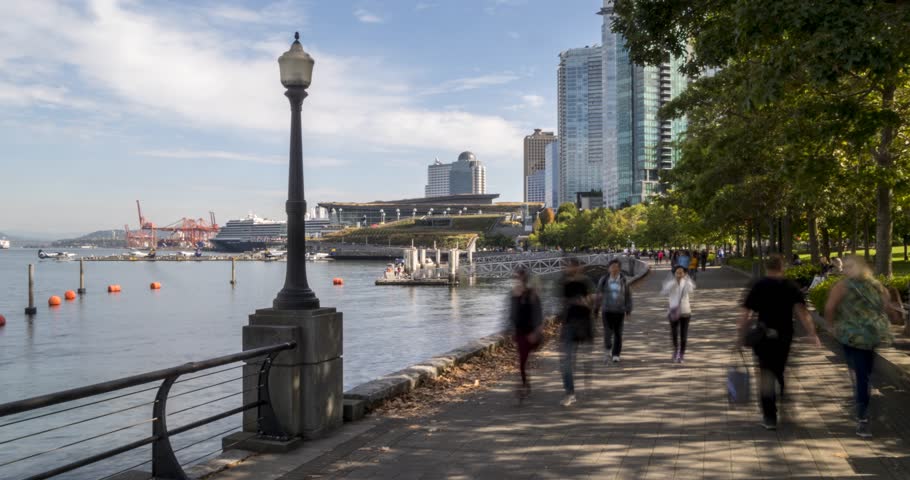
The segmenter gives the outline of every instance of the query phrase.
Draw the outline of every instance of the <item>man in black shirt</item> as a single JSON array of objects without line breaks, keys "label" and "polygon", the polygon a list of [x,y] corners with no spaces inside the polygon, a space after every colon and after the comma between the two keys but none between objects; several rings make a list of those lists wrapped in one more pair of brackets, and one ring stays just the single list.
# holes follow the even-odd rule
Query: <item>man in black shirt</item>
[{"label": "man in black shirt", "polygon": [[579,343],[591,341],[593,334],[592,311],[592,301],[593,285],[590,279],[585,275],[583,267],[577,258],[572,257],[566,261],[565,270],[565,275],[562,281],[563,304],[562,325],[560,336],[562,345],[562,372],[565,396],[561,402],[562,406],[570,406],[576,402],[574,383],[574,373],[576,357]]},{"label": "man in black shirt", "polygon": [[777,421],[777,411],[776,390],[779,383],[782,397],[784,392],[784,373],[794,333],[793,317],[795,313],[802,322],[810,342],[819,347],[821,343],[816,333],[814,324],[806,307],[805,299],[799,286],[794,282],[784,277],[784,261],[779,255],[772,255],[766,262],[767,275],[753,286],[746,297],[743,305],[744,313],[738,323],[741,343],[754,311],[758,314],[758,325],[764,328],[765,334],[753,346],[760,370],[759,380],[763,418],[762,426],[770,431],[776,429]]}]

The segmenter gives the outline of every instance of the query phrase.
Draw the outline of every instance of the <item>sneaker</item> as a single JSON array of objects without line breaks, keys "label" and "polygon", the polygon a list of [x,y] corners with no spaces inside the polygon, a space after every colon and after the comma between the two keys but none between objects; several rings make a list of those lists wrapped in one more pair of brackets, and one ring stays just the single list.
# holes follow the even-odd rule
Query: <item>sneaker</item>
[{"label": "sneaker", "polygon": [[678,363],[679,358],[679,354],[676,352],[674,352],[671,360],[674,363]]},{"label": "sneaker", "polygon": [[681,363],[680,364],[684,362],[684,354],[679,354],[677,358],[677,363]]},{"label": "sneaker", "polygon": [[767,419],[763,419],[760,424],[765,430],[774,431],[777,429],[777,422],[774,420]]},{"label": "sneaker", "polygon": [[872,434],[869,428],[869,424],[868,420],[861,420],[857,422],[856,435],[862,438],[871,438]]},{"label": "sneaker", "polygon": [[620,356],[616,355],[613,355],[612,360],[613,363],[619,363],[620,361]]},{"label": "sneaker", "polygon": [[567,407],[577,402],[576,397],[574,394],[567,394],[560,403],[563,407]]}]

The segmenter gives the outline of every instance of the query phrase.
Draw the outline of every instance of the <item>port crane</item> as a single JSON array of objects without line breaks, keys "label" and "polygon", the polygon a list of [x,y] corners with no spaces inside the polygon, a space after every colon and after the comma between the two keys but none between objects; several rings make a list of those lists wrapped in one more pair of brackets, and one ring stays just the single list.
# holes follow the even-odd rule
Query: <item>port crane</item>
[{"label": "port crane", "polygon": [[209,211],[209,220],[201,218],[194,219],[185,217],[177,221],[160,227],[143,216],[139,199],[136,202],[140,229],[131,233],[127,224],[125,228],[128,248],[149,248],[161,246],[166,247],[183,247],[196,248],[208,242],[219,231],[214,212]]}]

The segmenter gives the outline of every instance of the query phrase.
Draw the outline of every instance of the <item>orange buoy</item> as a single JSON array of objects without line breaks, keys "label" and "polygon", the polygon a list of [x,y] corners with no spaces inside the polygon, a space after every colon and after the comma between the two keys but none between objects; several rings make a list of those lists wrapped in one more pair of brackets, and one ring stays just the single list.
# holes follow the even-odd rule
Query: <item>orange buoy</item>
[{"label": "orange buoy", "polygon": [[48,300],[49,307],[50,306],[59,306],[61,303],[61,298],[58,296],[51,296]]},{"label": "orange buoy", "polygon": [[161,283],[157,282],[152,282],[150,285],[150,289],[154,290],[158,290],[161,289]]},{"label": "orange buoy", "polygon": [[4,316],[2,315],[0,315],[0,327],[4,326],[6,324],[6,320]]},{"label": "orange buoy", "polygon": [[344,282],[342,278],[337,278],[337,277],[333,279],[333,285],[339,286],[344,285]]},{"label": "orange buoy", "polygon": [[76,294],[74,291],[70,290],[68,291],[66,291],[64,295],[64,298],[69,301],[73,300],[76,298]]},{"label": "orange buoy", "polygon": [[108,288],[108,292],[110,293],[114,293],[122,291],[120,285],[109,285]]}]

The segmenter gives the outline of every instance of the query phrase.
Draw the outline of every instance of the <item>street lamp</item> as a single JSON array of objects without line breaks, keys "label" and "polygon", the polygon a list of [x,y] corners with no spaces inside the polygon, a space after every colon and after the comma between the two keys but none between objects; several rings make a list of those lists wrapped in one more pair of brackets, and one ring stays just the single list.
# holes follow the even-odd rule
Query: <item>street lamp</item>
[{"label": "street lamp", "polygon": [[412,219],[416,217],[417,209],[418,208],[414,208],[413,211],[412,215]]},{"label": "street lamp", "polygon": [[401,212],[400,208],[396,208],[396,221],[400,221],[400,216]]},{"label": "street lamp", "polygon": [[430,216],[434,215],[433,214],[434,209],[433,208],[429,208],[428,215]]},{"label": "street lamp", "polygon": [[383,224],[385,223],[385,214],[384,209],[380,209],[381,221],[380,223]]},{"label": "street lamp", "polygon": [[302,310],[319,308],[319,300],[308,284],[306,274],[305,211],[302,151],[302,135],[301,114],[302,104],[307,95],[306,89],[310,86],[314,64],[313,58],[304,51],[299,41],[299,34],[295,32],[295,40],[288,51],[278,59],[281,83],[286,89],[285,96],[290,100],[291,114],[288,197],[286,204],[286,211],[288,216],[287,231],[287,266],[285,284],[274,300],[273,305],[276,310]]},{"label": "street lamp", "polygon": [[451,211],[450,207],[447,207],[445,211],[446,212],[446,216],[448,216],[450,213],[450,209]]}]

